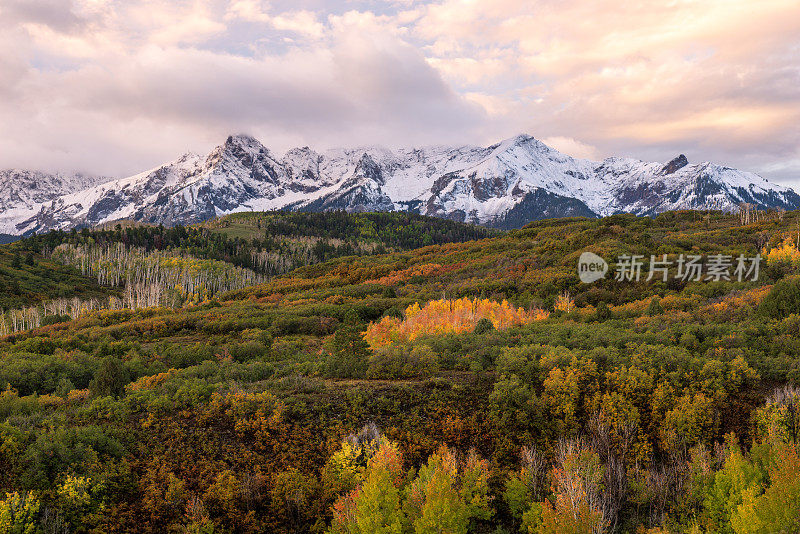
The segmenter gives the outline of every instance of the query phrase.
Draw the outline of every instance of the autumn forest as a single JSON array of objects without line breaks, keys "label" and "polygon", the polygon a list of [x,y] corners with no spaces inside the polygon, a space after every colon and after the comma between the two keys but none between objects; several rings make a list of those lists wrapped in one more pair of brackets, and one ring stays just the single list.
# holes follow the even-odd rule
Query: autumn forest
[{"label": "autumn forest", "polygon": [[[800,531],[800,212],[772,213],[747,221],[728,213],[684,211],[644,217],[546,219],[508,233],[404,213],[245,213],[184,227],[125,224],[36,235],[0,246],[0,533],[304,533],[750,534]],[[731,275],[739,257],[761,259],[742,276],[690,277],[674,268],[678,257],[731,258]],[[585,251],[608,261],[608,274],[593,283],[582,282],[576,265]],[[621,258],[641,257],[642,278],[619,276]],[[657,259],[673,266],[648,280]]]}]

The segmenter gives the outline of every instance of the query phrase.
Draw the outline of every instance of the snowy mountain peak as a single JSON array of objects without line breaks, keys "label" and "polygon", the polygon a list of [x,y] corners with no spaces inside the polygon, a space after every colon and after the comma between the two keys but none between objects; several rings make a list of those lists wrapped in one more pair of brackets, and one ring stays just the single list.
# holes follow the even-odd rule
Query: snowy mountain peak
[{"label": "snowy mountain peak", "polygon": [[252,136],[245,134],[237,134],[228,136],[223,146],[229,147],[233,147],[237,146],[242,147],[253,147],[257,149],[265,148],[261,143],[261,142]]},{"label": "snowy mountain peak", "polygon": [[684,154],[680,154],[665,165],[662,169],[662,175],[668,175],[673,173],[689,164],[688,160]]},{"label": "snowy mountain peak", "polygon": [[186,152],[174,162],[178,164],[183,164],[190,161],[200,160],[201,156],[193,152]]},{"label": "snowy mountain peak", "polygon": [[544,152],[554,150],[542,143],[532,136],[524,133],[504,140],[489,147],[491,154],[498,154],[519,148],[536,152]]},{"label": "snowy mountain peak", "polygon": [[381,168],[368,153],[364,152],[358,162],[355,169],[354,177],[358,177],[373,181],[380,185],[384,185],[385,183]]},{"label": "snowy mountain peak", "polygon": [[267,157],[271,157],[269,150],[256,139],[247,135],[232,135],[227,138],[225,142],[214,149],[210,156],[218,158],[228,157],[240,161],[246,165],[260,158]]},{"label": "snowy mountain peak", "polygon": [[601,216],[624,212],[649,215],[675,209],[734,209],[743,201],[764,208],[800,209],[800,197],[792,189],[769,183],[758,175],[708,163],[690,164],[683,153],[666,163],[648,163],[629,158],[612,157],[599,162],[574,158],[550,147],[530,135],[521,134],[487,147],[465,146],[437,146],[392,150],[376,146],[315,151],[307,146],[291,149],[278,159],[259,141],[250,135],[232,135],[205,156],[186,154],[173,162],[127,178],[116,180],[20,171],[0,171],[0,233],[19,234],[94,225],[124,218],[167,225],[193,223],[231,212],[282,209],[312,211],[334,210],[359,211],[411,210],[429,215],[505,228],[518,227],[538,218],[566,216]]}]

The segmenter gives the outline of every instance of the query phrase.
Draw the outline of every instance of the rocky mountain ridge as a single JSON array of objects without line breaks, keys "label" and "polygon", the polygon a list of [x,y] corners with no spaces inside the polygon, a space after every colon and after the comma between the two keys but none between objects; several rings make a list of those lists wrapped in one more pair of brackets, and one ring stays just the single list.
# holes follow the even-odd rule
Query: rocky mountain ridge
[{"label": "rocky mountain ridge", "polygon": [[51,175],[29,171],[0,171],[0,233],[23,235],[55,229],[91,226],[121,219],[168,225],[194,223],[233,212],[283,209],[312,211],[343,210],[350,212],[405,210],[500,228],[517,228],[532,220],[564,216],[602,216],[624,212],[647,216],[674,209],[710,209],[735,210],[742,201],[764,208],[800,209],[800,197],[792,189],[771,183],[757,175],[706,162],[692,165],[683,154],[664,164],[612,157],[599,162],[570,157],[525,134],[486,147],[464,146],[455,147],[441,146],[393,150],[380,147],[343,148],[317,152],[308,147],[296,148],[279,157],[253,137],[236,134],[205,156],[186,154],[174,161],[127,178],[113,180],[76,175]]}]

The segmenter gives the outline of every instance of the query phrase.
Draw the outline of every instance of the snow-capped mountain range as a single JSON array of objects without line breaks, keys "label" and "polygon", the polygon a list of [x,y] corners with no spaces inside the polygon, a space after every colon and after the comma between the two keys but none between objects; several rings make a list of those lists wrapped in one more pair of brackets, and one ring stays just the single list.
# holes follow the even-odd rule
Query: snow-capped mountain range
[{"label": "snow-capped mountain range", "polygon": [[559,152],[528,135],[520,135],[488,147],[462,146],[458,147],[436,146],[392,151],[381,147],[337,149],[319,153],[306,147],[293,149],[279,157],[249,135],[232,136],[206,156],[187,154],[172,162],[128,178],[114,179],[13,170],[0,171],[0,233],[23,235],[50,230],[90,226],[125,219],[168,225],[193,223],[233,212],[283,209],[311,211],[344,210],[349,212],[403,210],[502,228],[520,227],[532,220],[563,216],[603,216],[622,212],[649,215],[676,209],[735,209],[743,201],[763,208],[800,209],[800,197],[792,189],[771,183],[757,175],[709,163],[690,164],[682,154],[666,164],[611,157],[599,162],[574,158]]}]

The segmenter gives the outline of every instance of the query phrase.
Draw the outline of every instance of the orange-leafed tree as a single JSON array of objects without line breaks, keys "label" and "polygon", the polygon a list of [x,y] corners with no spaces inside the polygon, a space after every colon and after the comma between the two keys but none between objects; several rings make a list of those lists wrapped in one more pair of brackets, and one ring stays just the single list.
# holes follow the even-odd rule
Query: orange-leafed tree
[{"label": "orange-leafed tree", "polygon": [[538,309],[527,310],[510,305],[507,301],[498,302],[488,299],[471,299],[466,297],[459,299],[442,299],[431,301],[423,306],[416,303],[406,308],[403,320],[393,317],[385,317],[376,323],[370,324],[364,337],[372,348],[378,348],[396,341],[411,341],[422,335],[430,335],[471,332],[482,318],[489,320],[496,329],[502,329],[548,318],[548,313]]}]

